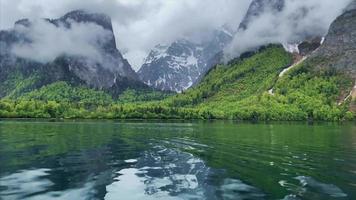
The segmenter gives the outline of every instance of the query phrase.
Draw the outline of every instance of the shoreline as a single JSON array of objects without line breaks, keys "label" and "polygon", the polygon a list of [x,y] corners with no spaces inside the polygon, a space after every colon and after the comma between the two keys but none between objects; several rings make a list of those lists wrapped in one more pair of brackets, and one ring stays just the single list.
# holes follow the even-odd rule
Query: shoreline
[{"label": "shoreline", "polygon": [[322,124],[334,124],[355,123],[356,125],[356,120],[331,121],[325,121],[317,120],[313,121],[301,120],[268,120],[270,121],[262,120],[258,121],[248,120],[221,119],[141,119],[120,119],[98,118],[0,118],[0,122],[4,121],[33,122],[48,122],[52,123],[65,122],[81,123],[86,122],[112,122],[127,123],[125,122],[132,123],[142,123],[140,122],[149,123],[193,123],[197,122],[210,123],[221,122],[251,124],[284,124],[288,123],[293,124],[305,124],[309,125]]}]

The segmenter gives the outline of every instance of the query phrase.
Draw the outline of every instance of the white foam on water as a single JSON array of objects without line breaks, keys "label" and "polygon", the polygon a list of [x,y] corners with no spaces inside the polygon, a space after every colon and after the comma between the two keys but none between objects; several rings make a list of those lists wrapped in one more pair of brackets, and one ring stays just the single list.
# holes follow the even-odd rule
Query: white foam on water
[{"label": "white foam on water", "polygon": [[137,161],[137,159],[127,159],[129,160],[125,160],[124,162],[129,163],[136,163]]},{"label": "white foam on water", "polygon": [[300,182],[303,187],[305,187],[307,186],[314,189],[321,193],[325,194],[331,197],[338,198],[347,197],[347,194],[346,194],[338,187],[332,184],[328,184],[320,182],[311,177],[303,176],[299,176],[294,179],[301,181]]}]

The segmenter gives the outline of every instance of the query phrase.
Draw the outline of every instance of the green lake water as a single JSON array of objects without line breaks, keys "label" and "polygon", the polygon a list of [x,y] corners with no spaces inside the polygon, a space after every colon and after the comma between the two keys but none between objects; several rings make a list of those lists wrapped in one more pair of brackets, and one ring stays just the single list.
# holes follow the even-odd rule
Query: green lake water
[{"label": "green lake water", "polygon": [[83,121],[74,122],[18,121],[2,120],[0,124],[0,199],[37,199],[41,200],[54,199],[76,200],[87,199],[127,200],[166,199],[283,199],[287,200],[304,199],[316,200],[341,199],[356,199],[356,124],[318,124],[310,125],[303,123],[278,123],[262,124],[223,122],[143,122]]}]

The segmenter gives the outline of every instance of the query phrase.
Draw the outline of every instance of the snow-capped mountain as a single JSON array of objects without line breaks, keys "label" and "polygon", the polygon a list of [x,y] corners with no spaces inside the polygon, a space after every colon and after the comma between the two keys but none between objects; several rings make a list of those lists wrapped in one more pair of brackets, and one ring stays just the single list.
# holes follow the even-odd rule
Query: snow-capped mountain
[{"label": "snow-capped mountain", "polygon": [[232,40],[232,32],[226,29],[223,29],[214,31],[213,36],[206,42],[200,43],[195,43],[185,39],[178,40],[169,45],[157,45],[149,54],[141,68],[138,72],[140,79],[148,85],[161,90],[165,90],[181,92],[189,88],[208,70],[213,66],[215,56]]}]

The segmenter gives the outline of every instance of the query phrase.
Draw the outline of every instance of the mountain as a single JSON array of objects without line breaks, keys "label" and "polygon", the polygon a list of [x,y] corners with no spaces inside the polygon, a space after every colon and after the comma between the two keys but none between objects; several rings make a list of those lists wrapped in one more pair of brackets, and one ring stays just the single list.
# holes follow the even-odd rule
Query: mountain
[{"label": "mountain", "polygon": [[239,30],[246,30],[251,22],[256,18],[260,16],[266,12],[266,11],[279,12],[283,10],[285,6],[285,0],[253,0],[250,5],[248,9],[248,10],[239,26]]},{"label": "mountain", "polygon": [[[279,16],[286,8],[286,0],[253,0],[250,5],[242,21],[239,26],[235,36],[237,38],[246,31],[254,22],[254,21],[266,14],[270,15],[271,14],[275,15],[277,21],[278,16],[284,18],[287,16]],[[299,53],[304,56],[310,53],[319,47],[323,40],[323,35],[322,30],[318,30],[310,31],[303,30],[295,33],[294,38],[283,42],[283,45],[286,50],[292,53]],[[303,9],[293,12],[286,17],[290,20],[290,23],[297,24],[305,18],[305,17],[313,12],[313,10],[305,7]],[[280,22],[276,22],[277,25]],[[273,25],[271,23],[271,28]]]},{"label": "mountain", "polygon": [[[108,91],[116,96],[129,87],[148,88],[144,84],[140,82],[137,75],[131,67],[128,62],[117,49],[111,21],[110,17],[103,14],[93,13],[80,10],[76,10],[69,13],[58,19],[43,19],[35,21],[31,21],[27,19],[23,19],[16,22],[13,29],[0,31],[0,97],[11,96],[15,96],[41,87],[59,81],[64,81],[74,86],[86,86],[90,88]],[[63,52],[59,52],[53,59],[43,61],[38,59],[43,55],[52,55],[48,52],[54,51],[61,48],[64,48]],[[62,47],[61,42],[69,41],[70,48]],[[43,47],[41,45],[48,43],[52,45]],[[58,34],[58,38],[59,42],[57,43],[55,34]],[[69,38],[64,38],[67,33]],[[39,46],[43,49],[35,49]]]},{"label": "mountain", "polygon": [[185,39],[178,40],[169,45],[157,45],[149,54],[144,63],[138,72],[140,79],[147,84],[161,90],[181,92],[189,88],[197,82],[197,80],[217,62],[215,56],[231,41],[232,37],[231,32],[225,29],[214,31],[213,35],[209,40],[202,43],[195,43]]},{"label": "mountain", "polygon": [[331,71],[334,73],[339,73],[346,74],[352,84],[348,87],[343,89],[343,92],[339,96],[338,100],[338,104],[342,104],[346,103],[351,102],[349,110],[356,112],[356,43],[356,0],[354,0],[348,5],[343,14],[336,19],[331,25],[328,33],[322,46],[312,55],[311,60],[314,64],[316,69],[320,70],[324,70]]},{"label": "mountain", "polygon": [[[89,91],[85,88],[79,88],[75,90],[68,88],[69,84],[86,84],[63,63],[62,57],[51,64],[40,66],[41,70],[36,72],[36,65],[28,65],[29,61],[17,58],[18,66],[11,71],[1,71],[0,76],[4,74],[9,77],[0,84],[0,92],[16,84],[15,90],[5,91],[8,96],[38,83],[38,79],[44,81],[46,77],[60,77],[61,82],[44,86],[42,89],[33,91],[15,101],[4,99],[0,101],[0,117],[52,117],[75,118],[126,118],[186,119],[220,119],[251,120],[316,121],[320,120],[333,121],[339,121],[356,119],[356,90],[355,81],[356,77],[355,60],[356,45],[355,41],[356,29],[356,4],[354,0],[345,10],[331,25],[325,38],[309,38],[293,47],[298,51],[292,53],[288,52],[281,44],[272,44],[260,47],[256,51],[248,52],[226,64],[219,64],[201,71],[200,81],[194,86],[178,94],[156,99],[161,101],[145,101],[146,97],[131,91],[124,91],[125,97],[121,102],[113,101],[108,97],[106,93]],[[162,78],[157,86],[165,85],[167,78],[169,74],[181,74],[180,80],[189,77],[183,73],[193,73],[181,70],[191,68],[196,62],[198,67],[201,60],[206,62],[204,55],[215,55],[209,57],[212,63],[219,59],[219,52],[214,52],[207,47],[209,43],[197,44],[184,40],[180,40],[168,46],[157,46],[146,60],[148,64],[145,70]],[[0,36],[8,41],[16,40],[21,36],[5,32]],[[132,103],[131,98],[137,96],[144,101]],[[84,96],[90,103],[75,100]],[[10,55],[2,58],[4,63],[12,59]],[[212,48],[218,44],[224,44],[219,42],[211,43]],[[27,26],[28,21],[22,21],[23,26]],[[31,67],[22,69],[22,64]],[[1,46],[8,45],[2,41]],[[158,82],[150,82],[151,86]],[[1,70],[8,69],[1,66]],[[63,102],[57,100],[68,99]],[[159,63],[154,65],[149,63]]]},{"label": "mountain", "polygon": [[281,45],[270,45],[236,59],[225,65],[218,65],[209,71],[197,86],[167,100],[168,106],[183,108],[194,108],[205,118],[215,118],[249,120],[323,120],[334,121],[350,119],[355,119],[356,115],[356,62],[356,42],[355,38],[356,32],[356,1],[353,1],[347,8],[344,13],[333,22],[323,42],[320,38],[307,40],[297,46],[299,54],[303,59],[294,60],[292,54],[284,50]]}]

